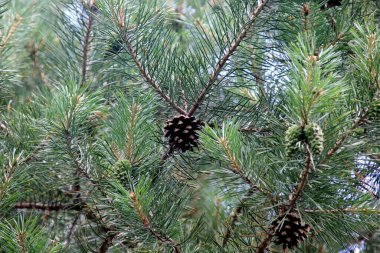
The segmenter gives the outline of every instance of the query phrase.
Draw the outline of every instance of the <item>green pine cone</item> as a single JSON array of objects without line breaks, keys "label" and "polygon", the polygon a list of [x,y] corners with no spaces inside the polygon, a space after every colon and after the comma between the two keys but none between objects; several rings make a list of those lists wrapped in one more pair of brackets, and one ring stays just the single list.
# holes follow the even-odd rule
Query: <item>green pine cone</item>
[{"label": "green pine cone", "polygon": [[286,144],[285,148],[286,150],[286,155],[288,158],[293,156],[296,152],[300,150],[299,145],[298,147],[297,143],[302,140],[303,132],[301,126],[297,125],[291,125],[286,132],[285,140]]},{"label": "green pine cone", "polygon": [[375,100],[376,100],[375,104],[369,108],[368,115],[368,119],[371,121],[375,121],[380,120],[380,98],[376,98]]},{"label": "green pine cone", "polygon": [[322,130],[318,124],[312,123],[313,124],[306,125],[304,129],[304,132],[306,136],[306,138],[309,143],[311,147],[312,152],[317,155],[322,153],[324,146],[323,147],[324,139]]},{"label": "green pine cone", "polygon": [[120,160],[118,161],[117,161],[112,169],[112,175],[119,180],[123,182],[125,181],[127,176],[129,170],[130,171],[132,167],[132,166],[129,160]]}]

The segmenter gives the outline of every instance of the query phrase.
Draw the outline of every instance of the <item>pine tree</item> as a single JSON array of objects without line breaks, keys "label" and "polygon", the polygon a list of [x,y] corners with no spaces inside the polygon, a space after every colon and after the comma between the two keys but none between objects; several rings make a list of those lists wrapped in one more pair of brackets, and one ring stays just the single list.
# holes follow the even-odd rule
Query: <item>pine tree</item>
[{"label": "pine tree", "polygon": [[377,0],[256,0],[58,0],[52,1],[0,0],[0,252],[176,252],[338,252],[358,248],[366,252],[379,252],[380,140],[380,6]]}]

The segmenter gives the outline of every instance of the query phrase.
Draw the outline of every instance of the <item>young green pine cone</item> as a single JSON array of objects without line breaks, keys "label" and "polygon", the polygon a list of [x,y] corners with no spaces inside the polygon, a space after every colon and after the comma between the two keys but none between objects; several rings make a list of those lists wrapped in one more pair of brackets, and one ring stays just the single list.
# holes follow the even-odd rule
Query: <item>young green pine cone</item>
[{"label": "young green pine cone", "polygon": [[292,125],[291,128],[290,126],[286,132],[285,140],[286,144],[285,150],[286,148],[286,156],[289,158],[293,156],[296,152],[300,150],[300,143],[298,142],[302,141],[303,133],[301,126],[297,125]]},{"label": "young green pine cone", "polygon": [[378,98],[375,98],[375,102],[374,105],[371,106],[368,111],[368,119],[371,121],[376,121],[380,120],[380,97],[376,97]]},{"label": "young green pine cone", "polygon": [[127,181],[127,177],[128,173],[131,169],[132,166],[129,160],[122,159],[124,160],[118,160],[115,164],[112,169],[112,175],[123,183]]},{"label": "young green pine cone", "polygon": [[316,123],[312,123],[310,124],[305,126],[304,131],[307,140],[310,145],[312,152],[317,155],[322,153],[321,152],[323,151],[323,147],[324,139],[322,130],[319,125],[315,124]]}]

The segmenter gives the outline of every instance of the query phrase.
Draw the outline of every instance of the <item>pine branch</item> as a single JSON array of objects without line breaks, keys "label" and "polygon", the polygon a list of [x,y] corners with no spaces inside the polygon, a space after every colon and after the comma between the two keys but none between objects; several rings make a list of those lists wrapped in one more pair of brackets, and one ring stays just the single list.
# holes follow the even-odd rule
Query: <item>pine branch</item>
[{"label": "pine branch", "polygon": [[8,32],[5,37],[4,36],[0,44],[0,55],[4,49],[4,48],[9,41],[10,39],[14,34],[20,25],[22,21],[23,18],[18,15],[17,15],[14,20]]},{"label": "pine branch", "polygon": [[28,250],[26,244],[26,236],[24,232],[22,231],[20,231],[17,236],[17,240],[21,251],[23,253],[28,253]]},{"label": "pine branch", "polygon": [[75,218],[71,225],[68,233],[66,242],[68,242],[65,244],[70,245],[70,243],[72,239],[72,235],[74,234],[75,226],[76,226],[79,219],[81,215],[82,214],[78,213]]},{"label": "pine branch", "polygon": [[[90,42],[92,29],[93,23],[93,13],[89,13],[88,16],[88,20],[86,25],[86,29],[84,37],[83,51],[82,64],[82,71],[81,69],[82,76],[81,85],[79,86],[83,86],[85,83],[87,78],[88,68],[88,58],[90,47]],[[89,6],[91,10],[94,4],[93,1],[90,1]]]},{"label": "pine branch", "polygon": [[362,208],[343,208],[339,209],[323,209],[308,209],[304,210],[305,212],[312,213],[328,213],[326,214],[333,213],[360,213],[375,214],[379,214],[380,216],[380,210],[376,209]]},{"label": "pine branch", "polygon": [[270,192],[259,187],[254,183],[252,181],[248,176],[246,176],[241,167],[239,163],[233,154],[231,149],[230,148],[226,139],[220,137],[219,141],[222,146],[225,153],[227,157],[227,160],[230,162],[231,168],[229,168],[230,171],[237,175],[249,186],[252,191],[258,191],[268,196],[268,195],[272,196]]},{"label": "pine branch", "polygon": [[[227,142],[224,138],[220,138],[219,141],[222,146],[227,158],[231,165],[231,171],[240,177],[250,188],[245,197],[245,198],[249,198],[255,192],[260,192],[267,196],[273,202],[272,194],[268,191],[261,188],[254,184],[250,178],[245,175],[238,162],[232,153]],[[232,234],[232,232],[238,219],[238,215],[240,214],[243,209],[244,205],[244,200],[242,200],[238,206],[234,210],[230,215],[230,221],[227,227],[223,240],[223,247],[225,247]]]},{"label": "pine branch", "polygon": [[[238,215],[242,212],[244,205],[244,198],[237,207],[231,212],[230,217],[229,224],[228,224],[226,232],[225,232],[222,244],[223,248],[224,247],[228,244],[227,243],[231,237],[233,229],[235,228],[236,223],[238,219]],[[252,189],[250,189],[245,196],[245,198],[248,198],[252,196],[254,192]]]},{"label": "pine branch", "polygon": [[350,129],[344,132],[340,138],[339,138],[334,147],[330,149],[327,153],[327,157],[329,157],[333,156],[344,143],[348,137],[349,137],[353,130],[355,130],[359,125],[365,121],[367,113],[368,113],[368,108],[367,108],[362,111],[352,125]]},{"label": "pine branch", "polygon": [[[304,169],[301,174],[299,183],[298,183],[293,192],[289,197],[289,202],[286,207],[284,213],[286,213],[293,209],[300,198],[303,191],[307,184],[309,175],[311,173],[313,162],[313,157],[308,143],[305,143],[304,146],[306,150],[306,158],[305,165]],[[271,227],[267,233],[266,237],[260,242],[257,250],[256,253],[264,253],[268,246],[269,246],[270,242],[274,235],[276,229],[275,227]]]},{"label": "pine branch", "polygon": [[19,202],[14,205],[14,208],[19,209],[33,209],[38,210],[55,211],[70,210],[74,210],[78,211],[82,210],[82,207],[78,205],[69,204],[57,203],[44,203],[26,202]]},{"label": "pine branch", "polygon": [[215,82],[229,59],[237,49],[242,41],[247,35],[251,27],[253,22],[260,13],[269,0],[262,0],[261,2],[254,10],[251,14],[248,21],[246,25],[238,36],[233,43],[232,43],[227,51],[218,62],[214,70],[209,79],[208,83],[199,95],[190,110],[187,114],[188,116],[192,116],[200,105],[204,98]]},{"label": "pine branch", "polygon": [[354,171],[355,176],[357,177],[362,184],[361,187],[362,187],[372,195],[375,199],[379,200],[380,198],[380,196],[374,192],[375,191],[371,189],[375,189],[378,188],[366,182],[365,177],[358,172],[359,171]]},{"label": "pine branch", "polygon": [[162,99],[168,103],[171,107],[181,114],[184,115],[186,114],[186,111],[180,107],[161,89],[159,85],[149,73],[148,73],[139,59],[137,53],[133,47],[133,45],[130,39],[128,38],[126,30],[128,30],[124,28],[124,23],[121,19],[119,23],[121,34],[122,39],[126,46],[128,52],[143,78],[150,86],[152,86],[155,91],[160,95]]},{"label": "pine branch", "polygon": [[111,246],[112,246],[114,238],[117,236],[117,235],[118,234],[113,231],[109,231],[106,236],[98,250],[98,253],[106,253]]},{"label": "pine branch", "polygon": [[140,220],[145,228],[159,241],[173,248],[174,252],[177,253],[181,253],[183,252],[181,248],[178,243],[169,237],[158,232],[153,229],[147,216],[143,211],[141,206],[139,203],[135,193],[131,191],[130,195],[131,199],[132,199],[134,208],[140,219]]}]

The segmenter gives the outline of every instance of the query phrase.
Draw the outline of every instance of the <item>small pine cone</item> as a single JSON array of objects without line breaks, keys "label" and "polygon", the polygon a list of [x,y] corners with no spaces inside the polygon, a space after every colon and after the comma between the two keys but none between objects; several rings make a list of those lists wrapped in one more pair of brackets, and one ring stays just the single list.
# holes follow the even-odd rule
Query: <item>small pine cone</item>
[{"label": "small pine cone", "polygon": [[323,150],[324,146],[323,147],[324,139],[322,130],[318,124],[312,123],[313,124],[306,125],[304,129],[304,132],[309,143],[311,147],[312,152],[317,155],[321,154]]},{"label": "small pine cone", "polygon": [[129,171],[130,172],[132,166],[130,161],[128,160],[123,160],[125,159],[121,160],[120,160],[115,163],[112,173],[117,179],[124,183],[125,182],[127,181],[127,176]]},{"label": "small pine cone", "polygon": [[278,245],[283,245],[283,249],[292,249],[307,238],[309,232],[311,228],[308,224],[304,224],[302,223],[297,210],[292,210],[289,214],[285,215],[285,213],[272,222],[271,226],[275,231],[274,236],[276,237],[274,243]]},{"label": "small pine cone", "polygon": [[181,115],[175,117],[171,120],[167,122],[164,128],[165,130],[165,136],[168,140],[172,151],[176,150],[178,151],[185,152],[188,150],[193,150],[193,147],[198,147],[198,140],[199,136],[198,132],[205,124],[199,120],[196,120],[194,116],[189,117],[187,116]]},{"label": "small pine cone", "polygon": [[288,158],[293,156],[296,152],[300,150],[300,147],[298,142],[302,141],[303,136],[303,132],[301,126],[297,125],[291,125],[286,132],[285,139],[286,145],[285,150],[286,148],[286,155]]},{"label": "small pine cone", "polygon": [[371,106],[368,111],[368,119],[371,121],[376,121],[380,120],[380,97],[376,97],[378,98],[375,98],[375,102],[374,105]]},{"label": "small pine cone", "polygon": [[341,0],[329,0],[327,4],[327,8],[330,8],[338,6],[342,6]]},{"label": "small pine cone", "polygon": [[324,10],[326,8],[332,8],[338,6],[342,6],[341,0],[329,0],[327,3],[322,6],[321,5],[321,10]]}]

